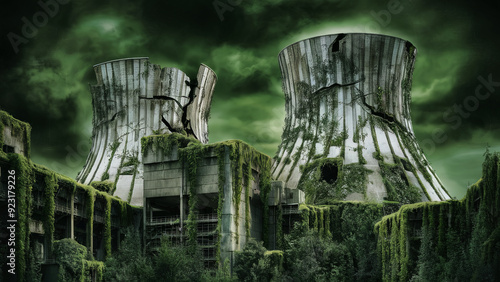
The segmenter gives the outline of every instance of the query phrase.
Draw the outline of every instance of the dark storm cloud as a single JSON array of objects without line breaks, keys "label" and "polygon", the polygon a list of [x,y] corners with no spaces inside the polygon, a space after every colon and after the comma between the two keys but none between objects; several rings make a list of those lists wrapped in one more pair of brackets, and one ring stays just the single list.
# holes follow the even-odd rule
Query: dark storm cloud
[{"label": "dark storm cloud", "polygon": [[[450,191],[461,196],[469,180],[460,182],[449,168],[456,172],[472,171],[482,160],[481,149],[488,143],[493,146],[498,145],[500,117],[497,113],[499,87],[465,118],[461,116],[459,127],[454,106],[472,102],[479,76],[499,82],[497,47],[499,40],[493,33],[498,4],[465,2],[449,4],[426,1],[293,1],[270,0],[264,1],[221,1],[232,8],[223,11],[223,21],[214,5],[217,1],[75,1],[59,6],[59,10],[27,43],[19,45],[19,53],[15,53],[7,37],[10,31],[22,36],[22,17],[32,20],[33,15],[42,10],[36,2],[15,3],[3,10],[2,73],[0,106],[18,118],[30,122],[33,127],[33,155],[35,160],[74,176],[83,164],[91,132],[91,103],[87,83],[96,83],[91,65],[101,62],[122,57],[149,56],[152,63],[179,68],[194,78],[200,63],[205,63],[217,73],[218,79],[213,99],[210,124],[210,142],[236,138],[244,140],[271,156],[279,145],[284,116],[284,105],[277,55],[282,48],[301,39],[322,34],[344,32],[376,32],[409,39],[417,48],[418,53],[413,83],[413,100],[412,113],[415,132],[435,168]],[[433,137],[437,130],[441,133],[438,143]],[[458,159],[466,163],[462,166],[457,165]],[[451,112],[443,119],[445,111]]]}]

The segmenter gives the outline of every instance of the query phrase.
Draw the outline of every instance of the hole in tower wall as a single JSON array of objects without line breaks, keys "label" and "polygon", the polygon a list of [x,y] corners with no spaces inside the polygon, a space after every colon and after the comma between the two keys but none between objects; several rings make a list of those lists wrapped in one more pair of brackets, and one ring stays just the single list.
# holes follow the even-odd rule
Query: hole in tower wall
[{"label": "hole in tower wall", "polygon": [[339,34],[335,40],[335,41],[332,45],[331,50],[332,48],[332,52],[339,52],[340,50],[340,41],[347,35],[343,34]]},{"label": "hole in tower wall", "polygon": [[319,179],[327,182],[327,183],[332,184],[337,180],[338,176],[338,168],[336,165],[329,163],[325,163],[321,168],[321,179]]}]

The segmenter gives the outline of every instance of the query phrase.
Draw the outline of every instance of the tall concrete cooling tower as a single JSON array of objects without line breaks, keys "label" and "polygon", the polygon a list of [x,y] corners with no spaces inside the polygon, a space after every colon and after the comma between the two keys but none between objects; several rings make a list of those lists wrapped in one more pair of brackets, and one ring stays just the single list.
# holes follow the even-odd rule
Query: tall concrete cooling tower
[{"label": "tall concrete cooling tower", "polygon": [[197,139],[204,143],[208,142],[207,122],[209,114],[213,90],[216,82],[216,75],[210,68],[202,64],[194,81],[181,71],[175,68],[165,68],[149,63],[149,59],[144,57],[115,60],[95,65],[94,69],[97,79],[97,84],[90,87],[93,105],[93,126],[92,147],[84,167],[77,177],[78,182],[89,184],[93,181],[109,180],[115,183],[112,194],[137,206],[143,206],[143,169],[141,151],[141,137],[149,135],[175,132],[184,133]]},{"label": "tall concrete cooling tower", "polygon": [[408,41],[388,36],[369,34],[334,34],[307,39],[293,44],[280,51],[279,57],[286,108],[285,128],[272,170],[273,177],[284,182],[286,187],[303,189],[306,193],[306,202],[319,203],[331,200],[387,200],[405,203],[442,200],[451,198],[430,166],[418,144],[413,132],[410,111],[412,75],[416,52],[415,47]]}]

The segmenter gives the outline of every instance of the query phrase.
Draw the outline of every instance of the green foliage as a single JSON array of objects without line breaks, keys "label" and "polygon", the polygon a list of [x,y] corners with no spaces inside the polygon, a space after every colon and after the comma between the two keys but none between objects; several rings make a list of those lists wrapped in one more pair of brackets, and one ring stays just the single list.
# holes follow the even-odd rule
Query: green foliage
[{"label": "green foliage", "polygon": [[199,140],[189,137],[187,137],[178,133],[170,133],[172,134],[155,135],[143,137],[141,140],[141,148],[144,156],[148,150],[153,150],[153,152],[161,152],[165,155],[169,155],[174,147],[182,148],[188,146],[188,143],[201,144]]},{"label": "green foliage", "polygon": [[104,281],[235,281],[235,278],[231,278],[229,262],[227,260],[217,269],[204,269],[202,260],[198,248],[194,252],[182,245],[172,245],[169,238],[164,237],[160,248],[146,256],[142,252],[139,233],[134,228],[128,228],[125,233],[125,237],[118,251],[106,259],[106,265],[104,273]]},{"label": "green foliage", "polygon": [[379,161],[379,165],[381,169],[381,173],[383,180],[385,186],[387,191],[387,200],[392,201],[397,201],[403,204],[408,204],[418,202],[422,199],[418,188],[410,184],[409,183],[403,168],[399,165],[388,164],[383,162]]},{"label": "green foliage", "polygon": [[100,261],[94,261],[84,260],[83,263],[82,273],[80,279],[81,282],[89,282],[94,281],[91,277],[95,277],[95,281],[98,281],[98,282],[103,281],[104,263]]},{"label": "green foliage", "polygon": [[285,250],[285,274],[286,280],[293,281],[349,281],[353,280],[353,261],[350,253],[348,249],[344,244],[335,242],[328,238],[324,238],[314,230],[303,231],[299,229],[298,233],[286,238],[289,239],[287,243],[290,247]]},{"label": "green foliage", "polygon": [[29,254],[26,272],[26,280],[32,282],[37,282],[41,281],[42,277],[41,269],[42,261],[40,258],[40,253],[38,249],[32,246],[29,250]]},{"label": "green foliage", "polygon": [[221,146],[216,149],[218,168],[218,195],[217,216],[217,220],[218,218],[216,230],[217,234],[217,239],[215,244],[216,254],[216,265],[220,267],[220,251],[221,241],[222,233],[221,235],[222,213],[222,209],[224,202],[224,185],[226,180],[225,173],[225,161],[226,151],[225,147]]},{"label": "green foliage", "polygon": [[[500,276],[500,271],[497,267],[500,263],[500,230],[499,226],[500,218],[499,205],[500,191],[500,154],[487,152],[483,168],[483,178],[469,189],[465,198],[460,201],[452,200],[437,202],[420,203],[402,206],[398,212],[385,217],[376,225],[375,230],[378,235],[378,249],[382,266],[383,280],[418,281],[497,281]],[[421,227],[417,224],[421,220]]]},{"label": "green foliage", "polygon": [[197,217],[198,213],[197,208],[198,201],[197,190],[197,184],[198,179],[197,170],[199,166],[199,162],[206,152],[204,147],[200,144],[191,143],[185,148],[179,148],[179,155],[184,167],[187,167],[187,180],[189,188],[188,192],[189,198],[188,207],[189,205],[189,210],[187,227],[188,237],[188,244],[193,247],[197,245]]},{"label": "green foliage", "polygon": [[140,161],[138,158],[137,152],[135,151],[130,151],[132,152],[127,152],[125,156],[125,160],[121,165],[121,167],[125,167],[130,166],[136,167],[140,162]]},{"label": "green foliage", "polygon": [[104,244],[105,254],[108,258],[111,254],[111,238],[112,240],[111,233],[111,212],[112,202],[111,197],[105,197],[106,199],[105,219],[104,234]]},{"label": "green foliage", "polygon": [[110,193],[113,188],[114,183],[110,181],[94,181],[90,183],[90,185],[99,191],[107,193]]},{"label": "green foliage", "polygon": [[[366,187],[368,174],[372,172],[362,165],[356,164],[343,165],[343,160],[340,158],[321,158],[309,163],[302,167],[302,175],[298,185],[299,189],[304,190],[306,198],[306,203],[311,204],[322,204],[338,200],[344,200],[349,194],[354,193],[364,194]],[[323,171],[333,169],[334,167],[337,171],[337,179],[333,182],[324,180]]]},{"label": "green foliage", "polygon": [[268,206],[269,193],[271,189],[271,175],[270,177],[271,162],[270,158],[266,155],[260,154],[256,158],[260,171],[259,184],[263,209],[262,233],[262,237],[265,245],[268,246],[268,236],[269,232],[268,228],[269,224],[269,204]]},{"label": "green foliage", "polygon": [[379,111],[380,111],[384,108],[382,106],[384,94],[384,90],[379,86],[377,89],[376,93],[377,109]]},{"label": "green foliage", "polygon": [[54,174],[49,174],[45,176],[44,182],[45,186],[43,213],[43,226],[45,234],[48,244],[47,249],[48,253],[48,257],[52,257],[53,246],[54,238],[55,205],[55,192],[58,186],[57,183],[56,178]]},{"label": "green foliage", "polygon": [[161,247],[153,259],[154,266],[153,268],[155,273],[154,278],[157,281],[197,281],[203,272],[203,262],[199,258],[201,255],[198,250],[193,251],[182,246],[173,246],[168,239],[164,239],[162,243]]},{"label": "green foliage", "polygon": [[[140,243],[141,241],[138,231],[132,227],[126,229],[124,238],[120,245],[118,251],[111,256],[108,256],[105,262],[105,267],[103,276],[105,281],[152,281],[154,278],[154,273],[152,263],[150,258],[145,256]],[[158,281],[164,281],[162,278]]]},{"label": "green foliage", "polygon": [[93,231],[94,211],[95,194],[95,190],[93,189],[89,189],[85,192],[87,192],[86,207],[87,207],[86,211],[87,219],[87,245],[89,252],[89,258],[93,258],[92,252],[93,252],[91,244]]},{"label": "green foliage", "polygon": [[[111,165],[111,160],[113,159],[116,152],[116,151],[121,143],[117,140],[116,140],[112,142],[114,143],[109,144],[109,150],[111,150],[111,154],[109,159],[108,162],[106,169],[101,178],[101,181],[104,181],[109,179],[109,174],[108,172]],[[107,191],[104,192],[108,192],[112,190],[112,188]]]},{"label": "green foliage", "polygon": [[231,275],[230,267],[231,267],[230,263],[228,259],[226,259],[222,265],[218,268],[215,270],[205,269],[204,273],[202,275],[200,280],[204,282],[233,282],[238,281],[236,275]]},{"label": "green foliage", "polygon": [[[31,128],[29,124],[21,121],[14,118],[6,112],[0,110],[0,131],[2,134],[0,134],[0,150],[4,145],[3,134],[4,128],[7,126],[11,129],[11,135],[21,139],[24,141],[24,145],[25,149],[24,156],[29,159],[30,157]],[[1,149],[0,151],[0,156],[5,154],[2,150]]]},{"label": "green foliage", "polygon": [[383,205],[377,204],[360,204],[356,205],[353,204],[344,206],[340,217],[343,242],[351,254],[355,265],[354,274],[355,280],[360,281],[378,281],[381,274],[380,269],[377,258],[377,238],[373,231],[374,224],[380,220],[384,214]]},{"label": "green foliage", "polygon": [[[37,281],[41,278],[37,272],[40,268],[37,256],[33,251],[34,246],[30,246],[29,222],[32,214],[32,185],[37,174],[37,179],[43,179],[40,184],[43,188],[42,222],[47,244],[47,254],[49,258],[53,257],[66,263],[66,259],[59,254],[54,253],[55,244],[54,240],[56,211],[55,206],[55,195],[63,190],[69,195],[74,196],[77,190],[84,190],[86,197],[86,208],[85,216],[87,223],[87,244],[90,249],[90,240],[93,229],[94,202],[96,194],[106,198],[107,203],[104,236],[106,254],[110,255],[111,245],[111,208],[112,202],[118,202],[122,207],[122,216],[128,219],[121,224],[129,224],[131,214],[129,205],[115,197],[99,191],[90,186],[79,184],[74,180],[56,173],[40,165],[33,164],[23,156],[18,154],[12,154],[4,155],[0,154],[0,158],[8,163],[8,167],[16,171],[16,209],[23,212],[17,213],[16,244],[16,270],[19,281]],[[61,275],[72,276],[61,279],[65,280],[86,281],[90,272],[99,280],[103,270],[102,263],[91,261],[83,261],[84,266],[76,277],[72,271],[61,272]],[[67,241],[58,241],[59,248],[66,248]],[[85,257],[91,255],[85,250]],[[63,270],[68,267],[62,265]],[[86,273],[82,277],[81,273]],[[29,256],[26,254],[35,254]]]},{"label": "green foliage", "polygon": [[250,214],[250,183],[253,179],[252,174],[252,170],[251,165],[245,165],[243,169],[243,180],[245,192],[244,194],[245,200],[245,230],[248,237],[251,233],[250,232],[250,219],[251,221]]},{"label": "green foliage", "polygon": [[283,255],[281,251],[274,252],[268,252],[261,242],[257,242],[253,238],[248,241],[243,250],[236,252],[234,266],[233,270],[240,281],[266,281],[277,280],[283,259]]},{"label": "green foliage", "polygon": [[83,263],[87,256],[87,249],[72,239],[67,238],[54,242],[54,256],[58,265],[59,263],[59,276],[58,281],[79,281],[82,275],[83,269]]},{"label": "green foliage", "polygon": [[363,281],[379,281],[381,273],[377,258],[377,236],[372,232],[374,224],[381,219],[383,215],[391,212],[397,204],[387,203],[382,204],[361,202],[337,202],[332,204],[319,206],[307,205],[302,205],[298,208],[301,212],[302,222],[297,224],[291,234],[285,236],[287,244],[284,251],[295,248],[294,242],[298,241],[305,234],[312,231],[315,235],[320,237],[327,242],[333,242],[347,248],[349,255],[352,260],[352,279]]},{"label": "green foliage", "polygon": [[104,181],[109,179],[109,174],[107,170],[106,172],[104,172],[101,178],[101,181]]}]

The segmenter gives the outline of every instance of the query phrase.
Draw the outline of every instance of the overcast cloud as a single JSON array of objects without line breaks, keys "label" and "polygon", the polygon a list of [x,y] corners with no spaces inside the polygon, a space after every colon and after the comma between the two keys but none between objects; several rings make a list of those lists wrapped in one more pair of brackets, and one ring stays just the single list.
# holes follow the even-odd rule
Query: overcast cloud
[{"label": "overcast cloud", "polygon": [[[418,51],[413,83],[412,119],[416,135],[433,167],[451,194],[461,199],[469,185],[480,179],[483,154],[488,143],[492,150],[500,151],[500,115],[498,111],[500,87],[498,23],[498,2],[455,1],[450,4],[433,1],[296,1],[269,0],[265,1],[106,1],[51,1],[41,0],[42,3],[57,3],[45,9],[34,1],[10,2],[11,7],[2,7],[0,108],[29,123],[33,126],[32,159],[74,178],[83,165],[90,145],[92,114],[88,84],[96,83],[91,65],[108,60],[127,57],[148,56],[152,63],[179,68],[194,78],[200,62],[209,65],[218,75],[209,124],[210,142],[240,138],[273,157],[279,143],[285,112],[277,54],[286,46],[302,39],[323,34],[343,32],[364,32],[388,34],[410,40]],[[32,23],[36,30],[29,30],[23,18]]]}]

